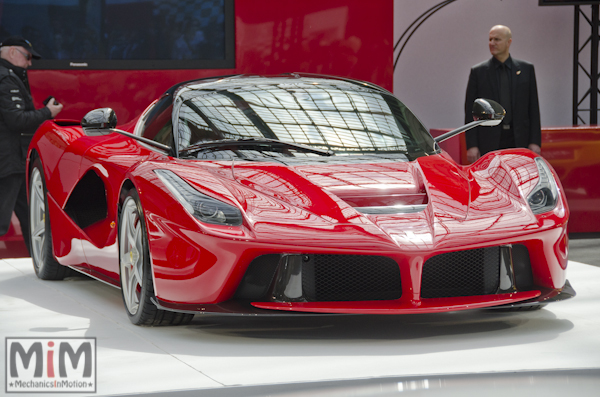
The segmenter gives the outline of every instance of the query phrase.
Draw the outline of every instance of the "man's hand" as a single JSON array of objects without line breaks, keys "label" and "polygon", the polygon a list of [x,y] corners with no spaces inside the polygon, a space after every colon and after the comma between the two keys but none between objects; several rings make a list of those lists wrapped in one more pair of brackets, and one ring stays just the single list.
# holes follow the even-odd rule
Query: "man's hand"
[{"label": "man's hand", "polygon": [[478,147],[472,147],[467,150],[467,159],[469,163],[472,163],[481,157]]},{"label": "man's hand", "polygon": [[63,109],[63,105],[57,102],[56,106],[55,103],[55,99],[51,98],[48,102],[46,106],[50,111],[51,113],[52,118],[55,118],[58,114]]},{"label": "man's hand", "polygon": [[530,150],[539,155],[541,155],[541,147],[539,145],[532,143],[533,144],[529,144],[528,147]]}]

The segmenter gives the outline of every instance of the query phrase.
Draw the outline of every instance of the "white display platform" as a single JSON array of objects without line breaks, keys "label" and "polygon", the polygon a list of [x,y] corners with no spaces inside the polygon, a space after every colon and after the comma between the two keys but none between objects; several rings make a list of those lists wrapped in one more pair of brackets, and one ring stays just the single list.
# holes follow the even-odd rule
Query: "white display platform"
[{"label": "white display platform", "polygon": [[302,382],[424,375],[468,374],[519,371],[600,368],[600,268],[569,261],[568,278],[578,294],[575,298],[549,305],[541,311],[517,313],[481,311],[395,316],[325,316],[253,317],[197,315],[188,326],[144,328],[132,325],[126,317],[120,290],[83,276],[55,282],[40,280],[35,276],[30,259],[0,259],[0,395],[5,391],[6,337],[26,338],[95,337],[97,344],[97,395],[107,395]]}]

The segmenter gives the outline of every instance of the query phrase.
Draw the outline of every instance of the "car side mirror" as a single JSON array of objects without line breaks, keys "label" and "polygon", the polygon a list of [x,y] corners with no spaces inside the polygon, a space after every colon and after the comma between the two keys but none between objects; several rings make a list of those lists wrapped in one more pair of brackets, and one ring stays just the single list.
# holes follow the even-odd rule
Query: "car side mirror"
[{"label": "car side mirror", "polygon": [[99,108],[89,112],[81,119],[81,125],[86,135],[91,136],[101,136],[116,133],[123,135],[162,150],[168,153],[172,153],[173,149],[171,147],[144,137],[136,135],[130,132],[116,129],[117,123],[117,118],[115,112],[110,108]]},{"label": "car side mirror", "polygon": [[99,108],[89,112],[82,118],[81,122],[81,126],[85,129],[91,129],[95,130],[106,129],[112,129],[116,127],[117,123],[117,118],[115,112],[110,108]]},{"label": "car side mirror", "polygon": [[492,100],[488,99],[479,98],[474,101],[472,111],[472,116],[475,121],[485,121],[479,125],[486,126],[494,126],[498,125],[502,121],[506,114],[505,109],[498,103]]},{"label": "car side mirror", "polygon": [[506,113],[504,108],[498,103],[489,99],[478,98],[474,102],[472,110],[472,114],[474,121],[467,124],[461,127],[443,134],[435,138],[434,141],[439,144],[441,142],[458,134],[478,126],[495,126],[501,123]]}]

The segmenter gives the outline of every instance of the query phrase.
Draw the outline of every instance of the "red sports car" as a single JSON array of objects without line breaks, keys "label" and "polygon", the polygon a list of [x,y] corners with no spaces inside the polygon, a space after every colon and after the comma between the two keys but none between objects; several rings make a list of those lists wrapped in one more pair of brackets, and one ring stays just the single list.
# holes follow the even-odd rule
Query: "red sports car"
[{"label": "red sports car", "polygon": [[41,126],[30,145],[28,171],[32,256],[36,274],[43,279],[62,279],[78,271],[120,288],[129,318],[137,325],[179,324],[189,322],[194,313],[280,313],[285,312],[391,314],[436,312],[480,308],[538,309],[547,303],[575,295],[566,278],[568,206],[561,185],[547,162],[526,148],[491,152],[470,166],[460,166],[438,146],[437,142],[477,125],[497,125],[505,111],[493,101],[477,100],[474,107],[475,122],[434,139],[408,108],[386,90],[366,82],[315,75],[290,74],[277,76],[232,76],[185,82],[172,87],[132,122],[117,129],[117,119],[111,108],[94,109],[80,121],[49,121]]}]

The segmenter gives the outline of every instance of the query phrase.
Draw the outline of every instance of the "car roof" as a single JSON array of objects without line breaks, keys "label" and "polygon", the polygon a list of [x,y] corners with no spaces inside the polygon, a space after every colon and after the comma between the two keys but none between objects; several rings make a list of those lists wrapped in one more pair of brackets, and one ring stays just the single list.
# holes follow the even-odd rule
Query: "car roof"
[{"label": "car roof", "polygon": [[335,85],[339,89],[346,89],[352,91],[374,91],[387,94],[392,95],[389,91],[373,83],[352,79],[327,75],[303,73],[288,73],[277,75],[261,75],[245,74],[218,76],[201,79],[186,81],[175,85],[166,91],[164,95],[168,95],[174,97],[182,95],[184,100],[190,97],[194,97],[203,93],[232,88],[245,88],[276,85],[294,86],[298,87],[311,85],[326,84],[331,86]]}]

